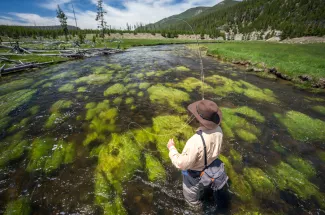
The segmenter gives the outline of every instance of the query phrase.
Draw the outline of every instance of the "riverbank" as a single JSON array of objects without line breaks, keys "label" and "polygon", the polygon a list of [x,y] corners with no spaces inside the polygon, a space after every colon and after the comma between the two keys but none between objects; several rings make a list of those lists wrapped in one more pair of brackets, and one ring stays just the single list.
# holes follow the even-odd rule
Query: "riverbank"
[{"label": "riverbank", "polygon": [[207,48],[207,55],[213,56],[221,60],[246,66],[248,71],[260,73],[259,76],[269,76],[271,72],[282,78],[293,82],[297,86],[305,89],[316,88],[325,88],[325,44],[284,44],[276,43],[254,42],[224,42],[226,43],[210,44],[206,44],[202,45]]}]

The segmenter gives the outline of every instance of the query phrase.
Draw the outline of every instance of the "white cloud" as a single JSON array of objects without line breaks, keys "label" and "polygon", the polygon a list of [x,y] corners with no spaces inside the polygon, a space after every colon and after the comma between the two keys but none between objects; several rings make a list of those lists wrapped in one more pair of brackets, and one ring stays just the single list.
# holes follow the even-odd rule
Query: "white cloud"
[{"label": "white cloud", "polygon": [[[122,4],[125,8],[121,9],[112,7],[105,3],[104,4],[104,8],[107,12],[105,19],[108,25],[110,25],[115,28],[119,28],[126,29],[126,23],[133,25],[139,23],[147,24],[156,22],[169,16],[181,13],[190,8],[200,6],[213,6],[222,0],[189,0],[181,3],[173,4],[173,0],[123,0]],[[56,17],[42,17],[36,14],[16,13],[8,13],[14,17],[14,20],[5,19],[0,16],[0,24],[32,25],[34,25],[34,21],[38,25],[58,25],[59,23]],[[78,27],[92,29],[97,29],[97,22],[95,21],[96,11],[88,11],[90,10],[83,11],[78,8],[76,3],[75,5],[75,9],[78,25]],[[56,11],[57,4],[62,5],[62,8],[68,17],[68,25],[75,25],[74,18],[71,7],[67,5],[73,0],[52,0],[42,4],[39,6]],[[97,3],[97,0],[88,0],[94,7]],[[110,2],[108,0],[104,2]],[[116,0],[109,0],[114,1]]]},{"label": "white cloud", "polygon": [[45,1],[46,2],[40,4],[39,6],[40,6],[47,9],[52,10],[53,10],[57,9],[57,5],[61,5],[60,6],[68,3],[72,1],[73,0],[49,0]]}]

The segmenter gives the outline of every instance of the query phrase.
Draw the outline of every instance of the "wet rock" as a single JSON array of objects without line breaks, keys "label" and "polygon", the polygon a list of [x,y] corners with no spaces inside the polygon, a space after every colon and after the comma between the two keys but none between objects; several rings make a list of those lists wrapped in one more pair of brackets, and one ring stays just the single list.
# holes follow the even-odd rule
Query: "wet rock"
[{"label": "wet rock", "polygon": [[277,68],[271,68],[267,70],[269,71],[269,72],[276,75],[278,77],[285,80],[291,81],[293,79],[287,75],[283,74],[280,72],[275,69]]},{"label": "wet rock", "polygon": [[253,67],[252,69],[252,67],[245,70],[248,72],[263,72],[264,70],[265,69],[257,68]]},{"label": "wet rock", "polygon": [[312,87],[317,88],[325,88],[325,78],[320,78],[322,79],[319,79],[316,83],[312,85]]},{"label": "wet rock", "polygon": [[301,75],[297,77],[303,81],[311,81],[314,79],[310,76],[306,75]]}]

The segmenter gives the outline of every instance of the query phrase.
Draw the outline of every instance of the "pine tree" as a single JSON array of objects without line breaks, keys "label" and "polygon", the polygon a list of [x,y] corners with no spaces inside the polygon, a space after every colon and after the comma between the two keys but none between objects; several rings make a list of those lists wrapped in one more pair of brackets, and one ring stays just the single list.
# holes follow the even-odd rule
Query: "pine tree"
[{"label": "pine tree", "polygon": [[107,24],[105,20],[104,19],[104,14],[108,13],[105,10],[104,12],[103,5],[103,0],[98,0],[97,8],[97,12],[96,21],[98,21],[99,22],[98,27],[99,28],[102,30],[101,36],[102,36],[103,39],[105,35],[106,24]]},{"label": "pine tree", "polygon": [[68,40],[68,31],[67,22],[67,18],[65,14],[61,9],[59,5],[57,5],[58,9],[57,10],[57,18],[59,19],[61,26],[62,29],[64,33],[66,40]]}]

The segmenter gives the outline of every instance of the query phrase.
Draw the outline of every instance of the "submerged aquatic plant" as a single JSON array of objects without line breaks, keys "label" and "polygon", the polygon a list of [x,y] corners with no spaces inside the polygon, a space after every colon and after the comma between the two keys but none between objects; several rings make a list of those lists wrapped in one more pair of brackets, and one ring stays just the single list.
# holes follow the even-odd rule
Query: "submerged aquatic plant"
[{"label": "submerged aquatic plant", "polygon": [[226,108],[222,108],[223,117],[223,121],[221,125],[224,133],[227,137],[234,138],[235,134],[241,139],[247,142],[252,142],[257,141],[257,136],[260,135],[260,131],[255,125],[251,123],[246,119],[245,118],[251,119],[260,122],[264,122],[265,118],[260,114],[256,111],[247,107],[241,107],[239,108],[234,109]]},{"label": "submerged aquatic plant", "polygon": [[0,95],[7,94],[7,93],[17,91],[17,90],[25,88],[29,86],[33,83],[33,79],[20,79],[22,80],[17,80],[6,83],[1,83],[0,88]]},{"label": "submerged aquatic plant", "polygon": [[77,92],[82,93],[87,91],[87,88],[85,87],[79,87],[77,90]]},{"label": "submerged aquatic plant", "polygon": [[62,109],[70,108],[72,106],[73,102],[69,100],[60,100],[56,102],[51,106],[50,111],[51,113],[55,113],[59,112]]},{"label": "submerged aquatic plant", "polygon": [[252,192],[252,188],[249,183],[248,180],[247,182],[243,176],[244,175],[237,174],[233,167],[231,163],[225,156],[221,155],[219,155],[219,157],[223,162],[225,165],[226,171],[228,176],[232,183],[231,184],[230,190],[236,194],[242,201],[247,201],[251,200],[253,194]]},{"label": "submerged aquatic plant", "polygon": [[1,129],[5,128],[10,120],[10,117],[8,117],[8,114],[13,111],[18,107],[29,101],[36,92],[36,90],[20,90],[15,92],[6,94],[7,95],[0,96],[0,110],[1,108],[0,117],[0,129]]},{"label": "submerged aquatic plant", "polygon": [[179,112],[185,112],[185,110],[182,106],[181,103],[185,101],[189,101],[190,98],[188,94],[184,92],[170,87],[166,87],[160,84],[152,86],[147,90],[149,91],[150,97],[151,102],[160,104],[162,105],[167,104],[171,107]]},{"label": "submerged aquatic plant", "polygon": [[1,142],[2,149],[0,153],[0,168],[3,167],[11,161],[13,161],[21,157],[23,154],[28,145],[28,141],[23,139],[23,132],[19,132],[19,133],[9,137],[2,141]]},{"label": "submerged aquatic plant", "polygon": [[[201,93],[202,89],[202,84],[201,80],[197,79],[193,77],[188,77],[190,78],[187,78],[181,82],[177,84],[176,83],[176,87],[182,88],[186,90],[187,92],[191,92],[197,89],[199,89]],[[203,87],[205,92],[214,92],[214,89],[209,85],[205,83],[204,83]]]},{"label": "submerged aquatic plant", "polygon": [[325,122],[321,120],[317,119],[314,119],[302,113],[294,111],[289,111],[284,115],[276,113],[274,114],[277,119],[285,126],[292,137],[297,140],[304,141],[320,141],[325,140]]},{"label": "submerged aquatic plant", "polygon": [[58,89],[60,93],[61,92],[72,92],[74,89],[74,85],[69,83],[67,84],[66,84],[62,86]]},{"label": "submerged aquatic plant", "polygon": [[316,171],[312,164],[307,160],[300,157],[297,157],[292,155],[287,158],[288,163],[292,166],[292,167],[308,177],[312,177],[316,175]]},{"label": "submerged aquatic plant", "polygon": [[104,92],[104,96],[114,95],[115,94],[122,95],[126,92],[126,88],[121,84],[117,83],[118,84],[115,84],[111,86],[105,91]]},{"label": "submerged aquatic plant", "polygon": [[61,164],[67,164],[72,162],[74,158],[75,148],[73,143],[68,143],[61,140],[57,142],[51,138],[47,138],[43,139],[39,138],[33,141],[31,150],[29,154],[29,162],[26,170],[30,172],[38,170],[44,171],[46,173],[50,173],[60,167]]},{"label": "submerged aquatic plant", "polygon": [[185,143],[194,133],[193,129],[185,122],[184,117],[176,116],[168,115],[170,116],[158,116],[154,118],[153,119],[153,129],[156,135],[155,135],[157,146],[157,147],[164,162],[170,162],[169,156],[169,152],[166,146],[167,143],[170,138],[174,138],[174,140],[176,143],[176,148],[180,151],[184,147]]},{"label": "submerged aquatic plant", "polygon": [[288,164],[284,162],[281,161],[277,166],[271,168],[270,175],[276,183],[279,188],[283,190],[288,189],[292,190],[293,192],[297,194],[299,198],[301,198],[305,200],[311,198],[312,196],[316,198],[318,202],[324,209],[325,205],[325,199],[323,194],[319,192],[318,187],[307,180],[306,176],[293,168]]},{"label": "submerged aquatic plant", "polygon": [[312,107],[313,110],[323,115],[325,115],[325,106],[316,106]]},{"label": "submerged aquatic plant", "polygon": [[213,83],[217,85],[215,91],[216,94],[224,97],[232,93],[242,94],[252,99],[259,101],[265,101],[270,102],[277,103],[278,101],[272,91],[268,89],[262,89],[242,80],[238,81],[235,81],[222,76],[217,75],[213,75],[204,79],[208,82]]},{"label": "submerged aquatic plant", "polygon": [[163,166],[159,161],[158,159],[153,156],[149,154],[145,154],[146,168],[149,180],[154,182],[156,181],[160,181],[164,182],[166,179],[166,172]]},{"label": "submerged aquatic plant", "polygon": [[105,141],[106,136],[105,132],[110,131],[114,131],[115,129],[115,119],[119,111],[115,108],[110,108],[108,100],[104,100],[104,101],[97,104],[93,102],[86,105],[87,112],[86,115],[86,120],[90,121],[90,126],[89,124],[90,132],[87,136],[83,143],[85,145],[87,145],[94,141],[101,141],[101,142]]},{"label": "submerged aquatic plant", "polygon": [[30,203],[29,199],[26,197],[20,197],[19,199],[12,201],[7,204],[6,209],[4,213],[4,215],[27,215],[31,214],[32,209],[31,211]]},{"label": "submerged aquatic plant", "polygon": [[[112,138],[110,142],[106,144],[101,145],[99,149],[98,156],[98,165],[96,169],[95,190],[95,200],[96,204],[100,205],[108,214],[111,213],[125,210],[122,204],[119,199],[122,193],[122,182],[128,179],[131,175],[136,169],[141,168],[140,153],[138,145],[126,134],[112,134]],[[115,196],[111,194],[116,193]]]},{"label": "submerged aquatic plant", "polygon": [[75,83],[79,84],[82,83],[86,83],[90,85],[103,85],[109,83],[111,79],[111,75],[109,74],[92,74],[87,76],[81,77],[75,80]]},{"label": "submerged aquatic plant", "polygon": [[177,66],[176,69],[176,71],[181,71],[185,72],[190,71],[190,69],[184,66]]},{"label": "submerged aquatic plant", "polygon": [[270,194],[275,192],[275,187],[274,185],[267,175],[261,169],[257,168],[244,168],[244,175],[245,179],[249,182],[254,190],[255,191],[261,193],[262,193],[265,195],[270,195]]}]

